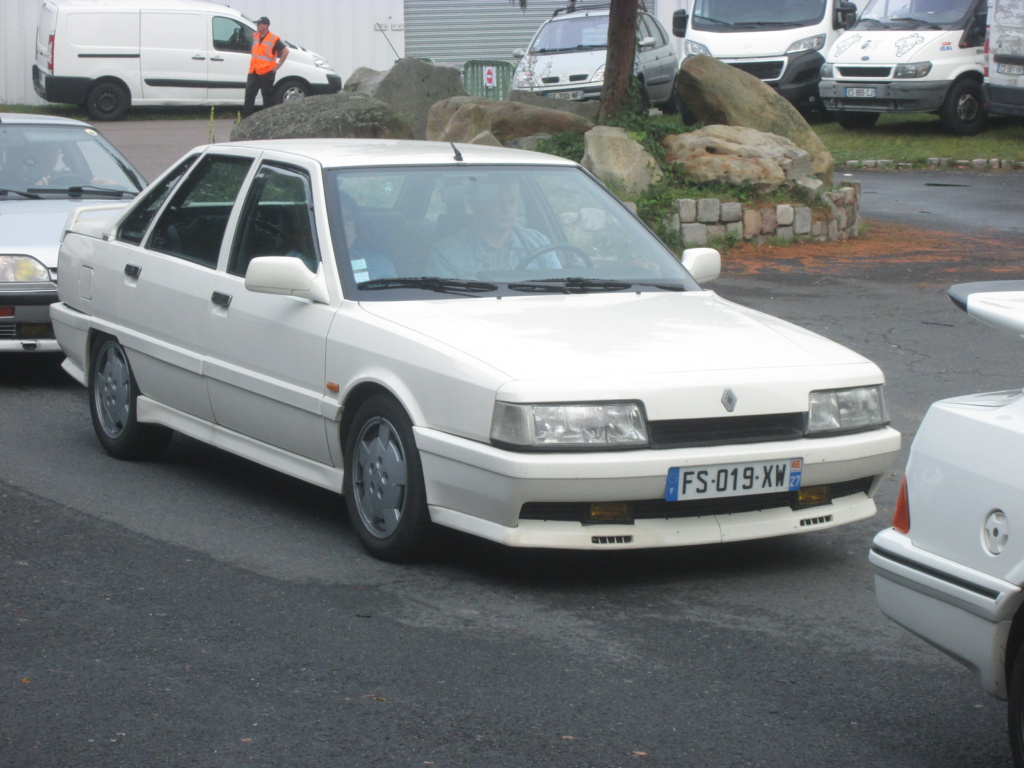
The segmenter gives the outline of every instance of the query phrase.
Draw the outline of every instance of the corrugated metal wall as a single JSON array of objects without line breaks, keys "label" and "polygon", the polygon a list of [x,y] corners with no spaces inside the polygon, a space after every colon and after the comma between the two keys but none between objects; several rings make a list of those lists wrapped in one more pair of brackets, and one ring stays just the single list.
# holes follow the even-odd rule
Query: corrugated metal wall
[{"label": "corrugated metal wall", "polygon": [[[526,46],[538,26],[558,8],[565,6],[565,0],[529,0],[526,12],[507,0],[219,0],[253,19],[267,14],[276,33],[327,58],[345,81],[358,66],[386,71],[399,56],[407,55],[433,59],[437,62],[461,67],[465,60],[476,58],[496,58],[513,62],[511,50]],[[0,0],[0,41],[3,69],[0,75],[0,102],[41,104],[31,85],[31,68],[34,58],[34,42],[39,0]],[[670,31],[672,10],[687,6],[687,0],[647,0],[647,6]]]}]

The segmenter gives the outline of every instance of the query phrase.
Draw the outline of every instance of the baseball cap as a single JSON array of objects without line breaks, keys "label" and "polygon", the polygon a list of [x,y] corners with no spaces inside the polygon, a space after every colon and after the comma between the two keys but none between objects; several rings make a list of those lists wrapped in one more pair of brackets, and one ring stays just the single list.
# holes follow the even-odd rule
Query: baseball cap
[{"label": "baseball cap", "polygon": [[269,18],[265,16],[261,16],[261,17],[257,19],[255,23],[258,24],[265,24],[269,25],[271,23],[270,22]]}]

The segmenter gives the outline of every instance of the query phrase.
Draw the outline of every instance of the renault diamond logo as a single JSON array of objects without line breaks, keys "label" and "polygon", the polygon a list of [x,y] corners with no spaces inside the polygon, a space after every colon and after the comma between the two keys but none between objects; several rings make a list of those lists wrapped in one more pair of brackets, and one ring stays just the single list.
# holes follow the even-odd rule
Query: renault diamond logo
[{"label": "renault diamond logo", "polygon": [[721,400],[722,403],[728,412],[733,412],[737,403],[737,397],[731,389],[728,388],[724,390]]}]

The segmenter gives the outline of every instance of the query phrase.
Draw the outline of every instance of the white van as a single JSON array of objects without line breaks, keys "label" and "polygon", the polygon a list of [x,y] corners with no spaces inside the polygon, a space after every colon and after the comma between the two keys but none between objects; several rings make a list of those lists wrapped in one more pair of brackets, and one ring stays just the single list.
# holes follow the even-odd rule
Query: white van
[{"label": "white van", "polygon": [[842,35],[829,52],[821,74],[820,93],[824,105],[844,128],[864,128],[873,126],[883,112],[922,112],[938,114],[946,129],[955,135],[974,135],[984,128],[985,114],[982,93],[986,9],[985,0],[870,0],[853,27]]},{"label": "white van", "polygon": [[[130,105],[242,105],[255,25],[238,11],[220,3],[203,0],[42,0],[36,38],[36,62],[33,68],[33,84],[38,96],[49,102],[78,104],[96,121],[120,120]],[[341,78],[324,58],[286,41],[290,52],[276,79],[275,103],[308,95],[331,93],[341,90]]]},{"label": "white van", "polygon": [[988,12],[989,30],[986,46],[986,79],[983,89],[989,112],[1024,117],[1024,5],[1018,0],[989,0]]},{"label": "white van", "polygon": [[842,0],[693,0],[691,12],[680,10],[673,13],[673,34],[684,39],[684,60],[697,55],[711,56],[757,77],[800,109],[818,108],[818,83],[825,50],[855,21],[856,5]]}]

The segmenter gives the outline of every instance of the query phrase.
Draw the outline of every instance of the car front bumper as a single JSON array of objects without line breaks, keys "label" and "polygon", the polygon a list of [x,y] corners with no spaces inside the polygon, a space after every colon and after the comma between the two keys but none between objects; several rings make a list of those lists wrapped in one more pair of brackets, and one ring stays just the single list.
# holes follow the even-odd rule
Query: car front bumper
[{"label": "car front bumper", "polygon": [[[871,495],[899,449],[901,435],[890,427],[841,437],[693,448],[582,453],[536,453],[508,451],[428,429],[416,428],[416,441],[422,459],[431,516],[435,522],[511,546],[581,549],[640,548],[704,544],[762,538],[831,527],[869,517],[876,512]],[[831,503],[796,510],[778,502],[738,511],[688,513],[664,500],[667,474],[671,467],[690,467],[799,457],[804,459],[802,487],[863,481],[859,491],[833,499]],[[638,516],[625,523],[598,523],[520,515],[526,505],[553,507],[609,502],[637,502],[638,506],[666,510],[663,515]]]},{"label": "car front bumper", "polygon": [[[939,112],[951,84],[950,81],[924,81],[908,79],[907,80],[877,81],[821,80],[819,86],[822,104],[827,110],[840,111],[875,112]],[[873,97],[846,97],[846,88],[873,88],[877,94]]]},{"label": "car front bumper", "polygon": [[50,305],[57,300],[57,286],[53,283],[11,284],[0,284],[0,353],[13,352],[59,352],[60,348],[54,337],[50,316]]},{"label": "car front bumper", "polygon": [[911,632],[971,669],[977,675],[983,690],[1002,699],[1006,699],[1005,649],[1013,618],[1024,597],[1018,586],[916,548],[909,537],[887,528],[876,536],[868,557],[874,572],[876,599],[884,614]]}]

